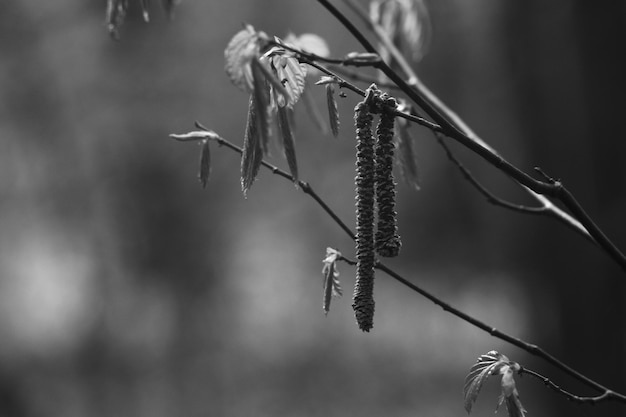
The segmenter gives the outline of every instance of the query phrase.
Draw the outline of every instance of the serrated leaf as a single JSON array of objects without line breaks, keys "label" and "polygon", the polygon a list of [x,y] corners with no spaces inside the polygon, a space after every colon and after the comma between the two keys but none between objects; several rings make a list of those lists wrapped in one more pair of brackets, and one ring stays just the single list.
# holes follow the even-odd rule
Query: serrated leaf
[{"label": "serrated leaf", "polygon": [[331,54],[329,48],[325,40],[321,37],[315,34],[309,33],[305,33],[298,36],[292,34],[286,35],[284,42],[303,51],[322,57],[327,57]]},{"label": "serrated leaf", "polygon": [[268,59],[275,76],[276,83],[272,82],[272,88],[274,88],[282,95],[276,97],[278,106],[281,107],[286,106],[292,109],[305,89],[306,66],[299,63],[296,57],[289,52],[281,48],[276,47],[264,54],[264,58]]},{"label": "serrated leaf", "polygon": [[397,132],[396,138],[398,153],[398,157],[396,160],[399,166],[401,176],[405,183],[416,190],[420,190],[420,178],[416,154],[414,144],[414,139],[411,134],[409,124],[404,120],[396,117],[396,131]]},{"label": "serrated leaf", "polygon": [[234,35],[229,42],[224,52],[225,62],[225,70],[231,81],[234,85],[243,91],[250,93],[253,91],[254,85],[252,70],[252,61],[258,59],[259,53],[259,36],[251,25],[246,25],[245,28]]},{"label": "serrated leaf", "polygon": [[326,84],[326,93],[327,103],[329,118],[329,122],[333,136],[337,137],[339,132],[339,123],[340,125],[337,103],[335,99],[335,90],[333,84],[328,83],[330,84]]},{"label": "serrated leaf", "polygon": [[258,127],[256,101],[252,95],[249,102],[247,122],[242,152],[241,167],[241,180],[242,190],[245,196],[256,178],[262,162],[263,154],[260,136]]},{"label": "serrated leaf", "polygon": [[200,161],[200,165],[198,177],[203,187],[206,188],[207,183],[209,179],[211,167],[211,157],[210,153],[209,140],[203,140]]},{"label": "serrated leaf", "polygon": [[278,107],[278,122],[283,142],[284,153],[294,182],[297,186],[298,180],[298,171],[295,148],[295,143],[289,119],[289,110],[285,107]]},{"label": "serrated leaf", "polygon": [[501,367],[500,372],[502,375],[501,385],[502,391],[496,409],[496,413],[499,407],[504,403],[509,417],[525,417],[526,410],[524,408],[519,398],[519,394],[516,388],[514,377],[514,369],[509,365]]},{"label": "serrated leaf", "polygon": [[[379,25],[400,51],[405,56],[416,62],[422,58],[427,51],[431,35],[431,27],[429,14],[424,0],[375,0],[370,3],[370,19]],[[387,59],[387,50],[382,44],[380,50],[383,55],[383,59]]]},{"label": "serrated leaf", "polygon": [[326,256],[323,261],[324,265],[322,272],[324,276],[324,293],[323,308],[326,315],[329,311],[331,300],[333,296],[338,297],[342,296],[342,289],[339,280],[339,273],[336,267],[337,258],[342,254],[338,251],[329,247],[326,251]]},{"label": "serrated leaf", "polygon": [[497,374],[501,367],[506,365],[509,361],[507,357],[495,351],[491,351],[486,354],[481,355],[477,360],[477,362],[472,366],[468,375],[466,376],[464,386],[464,405],[465,409],[469,414],[479,394],[483,384],[490,375]]},{"label": "serrated leaf", "polygon": [[301,97],[303,101],[305,106],[306,114],[313,120],[315,124],[320,130],[324,135],[328,132],[327,123],[325,117],[321,113],[321,112],[312,96],[306,91],[304,91]]}]

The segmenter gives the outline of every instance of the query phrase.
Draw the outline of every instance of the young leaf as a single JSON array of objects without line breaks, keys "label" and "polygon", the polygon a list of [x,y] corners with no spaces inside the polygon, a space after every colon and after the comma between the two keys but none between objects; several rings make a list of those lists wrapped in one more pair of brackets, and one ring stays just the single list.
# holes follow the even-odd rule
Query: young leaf
[{"label": "young leaf", "polygon": [[252,61],[257,59],[259,54],[259,35],[251,25],[247,25],[240,31],[231,38],[224,52],[225,62],[225,70],[231,81],[234,85],[243,91],[251,93],[254,87],[253,82],[252,65]]},{"label": "young leaf", "polygon": [[247,124],[244,139],[241,163],[241,180],[242,190],[245,196],[252,185],[257,175],[260,168],[263,156],[262,148],[258,130],[256,101],[252,95],[249,101]]},{"label": "young leaf", "polygon": [[202,144],[201,156],[200,161],[200,167],[198,176],[200,181],[202,184],[203,188],[205,188],[209,178],[211,166],[210,167],[211,159],[209,143],[209,140],[205,139]]},{"label": "young leaf", "polygon": [[338,277],[339,277],[339,273],[336,267],[337,258],[342,255],[340,252],[332,248],[328,247],[326,251],[326,256],[323,261],[324,265],[322,272],[324,276],[324,293],[323,308],[326,315],[329,310],[332,296],[338,297],[342,296],[342,289]]},{"label": "young leaf", "polygon": [[516,388],[514,377],[514,366],[507,366],[500,367],[500,374],[502,374],[501,386],[502,390],[496,410],[497,412],[500,405],[505,404],[507,411],[509,417],[525,417],[526,410],[524,408],[519,398],[519,394]]},{"label": "young leaf", "polygon": [[298,170],[296,158],[295,145],[294,139],[289,120],[288,109],[285,107],[278,107],[278,122],[283,142],[284,151],[293,180],[296,185],[298,182]]},{"label": "young leaf", "polygon": [[329,121],[331,129],[333,136],[337,137],[339,132],[339,117],[337,103],[335,99],[334,91],[334,87],[332,83],[326,83],[326,92],[327,104],[329,116]]},{"label": "young leaf", "polygon": [[507,365],[509,360],[506,356],[501,354],[496,351],[491,351],[486,354],[481,355],[476,362],[471,368],[469,374],[466,376],[464,386],[464,406],[469,415],[471,411],[472,407],[478,396],[483,384],[487,379],[491,375],[497,374],[503,366]]}]

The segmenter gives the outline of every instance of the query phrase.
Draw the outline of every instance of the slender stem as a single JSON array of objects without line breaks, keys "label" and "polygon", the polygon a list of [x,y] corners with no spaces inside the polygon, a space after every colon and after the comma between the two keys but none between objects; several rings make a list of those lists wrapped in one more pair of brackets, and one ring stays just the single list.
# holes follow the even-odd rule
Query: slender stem
[{"label": "slender stem", "polygon": [[595,404],[607,400],[614,400],[622,402],[624,401],[624,396],[608,389],[598,396],[579,396],[571,393],[562,388],[548,378],[538,373],[527,368],[522,367],[519,371],[519,375],[527,374],[542,381],[547,386],[558,393],[563,395],[573,402]]},{"label": "slender stem", "polygon": [[[542,358],[574,378],[603,393],[602,399],[610,399],[626,403],[626,396],[615,392],[605,387],[568,366],[536,345],[528,343],[522,340],[509,335],[463,312],[406,279],[382,263],[377,261],[375,268],[384,272],[389,276],[408,288],[416,292],[439,306],[444,310],[474,326],[535,356]],[[306,194],[312,197],[346,234],[354,241],[355,236],[353,232],[324,201],[313,189],[308,182],[298,181],[299,188]],[[263,160],[262,165],[273,173],[293,183],[294,179],[289,173]],[[240,154],[244,151],[238,146],[220,137],[214,133],[206,138],[215,140],[222,145]],[[209,130],[197,121],[196,126],[200,129],[208,131]],[[343,259],[348,261],[347,257]]]}]

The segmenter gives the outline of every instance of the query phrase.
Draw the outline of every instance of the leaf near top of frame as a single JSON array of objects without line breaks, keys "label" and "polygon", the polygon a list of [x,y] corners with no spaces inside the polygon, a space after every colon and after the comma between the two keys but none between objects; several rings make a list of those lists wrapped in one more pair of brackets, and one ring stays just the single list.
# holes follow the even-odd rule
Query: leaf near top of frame
[{"label": "leaf near top of frame", "polygon": [[260,34],[250,25],[246,25],[243,29],[234,35],[229,42],[224,52],[225,62],[225,70],[231,81],[238,88],[245,92],[251,93],[254,88],[254,83],[251,65],[253,59],[258,59],[260,46],[259,47]]},{"label": "leaf near top of frame", "polygon": [[424,0],[375,0],[370,3],[370,19],[374,22],[381,26],[403,55],[415,62],[419,61],[423,57],[427,51],[432,31],[429,14]]},{"label": "leaf near top of frame", "polygon": [[479,394],[483,384],[490,375],[498,374],[503,367],[509,365],[509,359],[504,355],[492,350],[487,353],[480,356],[475,364],[471,368],[469,374],[466,376],[464,386],[464,405],[465,409],[469,414]]}]

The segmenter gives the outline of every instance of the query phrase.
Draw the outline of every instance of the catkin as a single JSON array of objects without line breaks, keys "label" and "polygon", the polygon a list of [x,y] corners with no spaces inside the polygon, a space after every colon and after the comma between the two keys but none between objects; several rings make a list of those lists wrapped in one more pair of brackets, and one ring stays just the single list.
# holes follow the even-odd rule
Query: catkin
[{"label": "catkin", "polygon": [[374,148],[374,139],[371,131],[373,118],[365,101],[358,104],[355,108],[355,119],[357,142],[356,147],[357,151],[356,170],[356,216],[357,220],[356,235],[356,251],[357,265],[356,280],[352,304],[359,328],[364,331],[369,331],[373,326],[374,304],[373,294],[375,258],[374,241],[374,208],[375,196],[374,185],[375,181]]},{"label": "catkin", "polygon": [[375,240],[375,247],[378,254],[385,257],[394,257],[398,255],[401,245],[401,241],[397,231],[397,215],[395,208],[396,184],[392,173],[394,153],[394,146],[393,142],[395,118],[394,112],[397,107],[395,99],[384,94],[381,98],[381,110],[380,119],[376,129],[377,139],[375,150],[375,196],[378,209],[378,219]]}]

